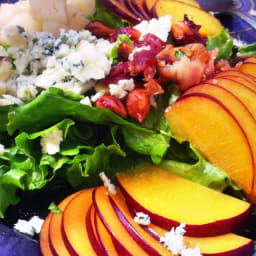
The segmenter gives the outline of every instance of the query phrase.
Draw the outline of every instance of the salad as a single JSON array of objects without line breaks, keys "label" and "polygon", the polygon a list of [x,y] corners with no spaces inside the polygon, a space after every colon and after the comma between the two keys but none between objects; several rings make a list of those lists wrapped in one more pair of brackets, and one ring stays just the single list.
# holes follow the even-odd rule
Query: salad
[{"label": "salad", "polygon": [[[124,16],[109,10],[109,6],[99,1],[88,1],[88,9],[80,7],[80,1],[56,1],[59,10],[53,14],[42,11],[41,0],[38,5],[33,1],[25,1],[24,8],[29,4],[33,14],[22,13],[23,27],[14,22],[1,28],[0,65],[0,215],[3,219],[8,208],[19,203],[25,195],[43,193],[62,183],[69,193],[102,184],[100,173],[104,172],[115,183],[114,173],[126,171],[143,162],[148,162],[193,181],[219,191],[226,190],[233,195],[246,199],[240,183],[206,157],[191,143],[177,139],[164,114],[166,108],[180,97],[184,91],[197,84],[202,83],[217,73],[237,69],[241,66],[239,56],[255,55],[255,45],[236,47],[228,30],[222,28],[215,34],[200,33],[201,24],[196,24],[186,15],[179,21],[172,20],[171,14],[157,18],[149,17],[145,20],[133,13],[133,16]],[[33,19],[33,24],[26,29],[25,16],[27,21]],[[46,200],[48,204],[59,198],[50,198]],[[22,1],[15,8],[20,11]],[[56,15],[57,19],[53,20],[51,15]],[[67,16],[63,15],[67,7]],[[55,1],[47,1],[51,5]]]}]

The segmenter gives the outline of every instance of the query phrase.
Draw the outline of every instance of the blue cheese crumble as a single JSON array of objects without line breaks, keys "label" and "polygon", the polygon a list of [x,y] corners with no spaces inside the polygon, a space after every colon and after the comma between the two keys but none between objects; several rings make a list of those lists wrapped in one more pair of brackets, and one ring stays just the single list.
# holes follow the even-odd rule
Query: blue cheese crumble
[{"label": "blue cheese crumble", "polygon": [[[46,90],[50,87],[56,87],[60,89],[78,94],[84,94],[90,89],[95,86],[96,80],[102,79],[110,72],[112,61],[107,58],[110,53],[113,45],[105,39],[98,39],[86,30],[79,32],[72,30],[67,32],[62,29],[58,38],[53,35],[45,32],[27,32],[22,27],[17,26],[9,28],[9,40],[15,47],[8,48],[7,53],[0,46],[0,53],[13,59],[16,69],[12,69],[11,63],[6,61],[0,65],[0,84],[2,89],[0,89],[0,105],[23,104],[35,98],[42,90]],[[12,97],[9,101],[7,95]],[[17,98],[16,102],[13,98]]]},{"label": "blue cheese crumble", "polygon": [[42,135],[41,141],[42,151],[44,154],[53,155],[54,155],[60,151],[60,144],[63,140],[63,131],[57,128],[55,128],[45,133],[47,134]]}]

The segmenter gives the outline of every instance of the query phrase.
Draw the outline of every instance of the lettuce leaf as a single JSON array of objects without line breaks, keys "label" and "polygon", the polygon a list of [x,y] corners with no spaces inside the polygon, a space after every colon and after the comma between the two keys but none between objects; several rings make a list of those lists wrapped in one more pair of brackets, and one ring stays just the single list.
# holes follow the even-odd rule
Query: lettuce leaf
[{"label": "lettuce leaf", "polygon": [[229,34],[229,30],[227,29],[222,28],[220,32],[216,35],[212,36],[208,36],[207,48],[208,50],[212,50],[216,48],[219,48],[219,53],[217,59],[217,60],[221,59],[225,59],[230,60],[231,54],[232,56],[233,43],[233,39]]},{"label": "lettuce leaf", "polygon": [[87,18],[92,21],[99,21],[108,26],[116,29],[121,27],[126,26],[129,24],[128,22],[122,19],[117,15],[112,12],[103,5],[100,0],[96,0],[96,11],[94,15],[89,15]]},{"label": "lettuce leaf", "polygon": [[164,159],[159,165],[159,167],[172,172],[183,177],[200,184],[211,188],[220,191],[222,191],[230,185],[234,190],[239,190],[239,188],[233,184],[230,178],[221,170],[214,166],[206,160],[203,157],[198,151],[193,148],[190,148],[198,159],[193,163],[182,162],[175,160]]},{"label": "lettuce leaf", "polygon": [[252,43],[252,44],[245,45],[240,47],[239,48],[237,55],[240,57],[241,56],[256,56],[256,43]]}]

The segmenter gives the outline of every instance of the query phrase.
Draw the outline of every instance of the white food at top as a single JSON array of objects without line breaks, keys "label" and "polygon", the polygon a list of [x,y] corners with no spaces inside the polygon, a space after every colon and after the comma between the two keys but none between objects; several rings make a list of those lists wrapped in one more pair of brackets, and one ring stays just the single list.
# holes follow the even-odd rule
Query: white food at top
[{"label": "white food at top", "polygon": [[10,26],[18,25],[23,27],[27,30],[34,31],[41,31],[53,33],[56,37],[59,33],[60,28],[69,29],[74,29],[78,31],[84,28],[90,21],[86,18],[89,15],[93,15],[95,11],[95,0],[21,0],[14,4],[9,4],[5,3],[0,5],[0,43],[6,43],[6,39],[4,31]]},{"label": "white food at top", "polygon": [[136,29],[140,31],[141,33],[141,38],[139,39],[143,40],[144,35],[148,34],[149,33],[153,34],[158,37],[165,42],[167,41],[168,35],[171,29],[171,18],[172,18],[169,14],[158,19],[156,19],[154,18],[149,21],[144,21],[133,27]]}]

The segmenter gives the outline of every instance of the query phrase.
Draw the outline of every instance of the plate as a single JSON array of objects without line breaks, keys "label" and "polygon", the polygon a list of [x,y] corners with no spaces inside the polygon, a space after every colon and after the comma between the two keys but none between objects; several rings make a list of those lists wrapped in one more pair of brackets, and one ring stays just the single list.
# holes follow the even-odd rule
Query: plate
[{"label": "plate", "polygon": [[[38,237],[34,237],[32,238],[16,231],[12,228],[18,219],[25,219],[27,220],[36,215],[45,218],[48,213],[47,209],[49,205],[53,200],[57,203],[67,196],[69,194],[73,192],[72,188],[64,181],[54,181],[39,192],[38,191],[26,192],[21,195],[21,203],[15,206],[10,206],[6,212],[6,218],[0,222],[0,256],[41,256],[38,241]],[[247,24],[238,18],[227,15],[218,15],[218,17],[225,26],[230,29],[233,36],[238,39],[248,43],[256,42],[256,31],[252,30]],[[239,233],[256,240],[256,217],[251,217],[248,221],[243,229]],[[255,15],[256,20],[256,0],[237,0],[236,3],[239,7],[252,15]],[[0,3],[11,2],[16,2],[16,0],[12,0],[8,1],[0,0]],[[252,256],[256,256],[256,243],[255,246],[255,252]]]}]

